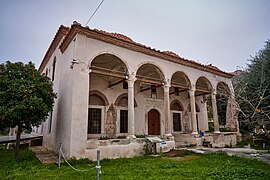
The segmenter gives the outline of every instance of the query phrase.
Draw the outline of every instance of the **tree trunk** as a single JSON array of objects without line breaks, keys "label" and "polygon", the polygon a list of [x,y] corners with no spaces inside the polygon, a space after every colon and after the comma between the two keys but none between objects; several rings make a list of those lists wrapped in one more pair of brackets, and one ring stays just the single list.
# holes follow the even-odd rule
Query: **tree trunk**
[{"label": "tree trunk", "polygon": [[22,131],[22,129],[19,125],[18,128],[16,136],[16,142],[14,152],[14,160],[17,160],[19,153],[20,142],[20,138]]}]

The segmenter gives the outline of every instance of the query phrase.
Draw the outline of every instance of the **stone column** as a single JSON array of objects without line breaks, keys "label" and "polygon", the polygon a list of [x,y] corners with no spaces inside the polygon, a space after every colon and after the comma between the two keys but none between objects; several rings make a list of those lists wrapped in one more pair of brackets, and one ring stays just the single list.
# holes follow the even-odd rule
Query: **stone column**
[{"label": "stone column", "polygon": [[136,78],[132,77],[127,80],[128,84],[128,131],[129,135],[132,135],[130,136],[135,137],[134,134],[135,134],[134,117],[134,83],[136,80]]},{"label": "stone column", "polygon": [[165,134],[167,135],[171,135],[172,131],[172,125],[170,111],[170,103],[169,90],[171,85],[168,83],[167,83],[163,86],[164,90],[164,107],[165,123]]},{"label": "stone column", "polygon": [[195,94],[195,89],[190,89],[189,92],[190,100],[191,114],[192,130],[192,134],[198,134],[197,129],[196,114],[196,109]]},{"label": "stone column", "polygon": [[219,128],[219,123],[217,109],[216,96],[216,92],[214,89],[211,95],[212,108],[213,112],[214,128],[214,133],[220,133]]}]

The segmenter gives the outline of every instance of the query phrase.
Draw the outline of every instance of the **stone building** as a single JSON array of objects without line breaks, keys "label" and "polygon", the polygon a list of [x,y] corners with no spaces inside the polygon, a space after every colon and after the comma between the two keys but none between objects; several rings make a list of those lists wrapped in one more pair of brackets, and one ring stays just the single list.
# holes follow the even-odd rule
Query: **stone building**
[{"label": "stone building", "polygon": [[[234,145],[236,141],[236,135],[239,130],[238,126],[237,113],[234,103],[234,93],[231,79],[233,75],[223,71],[212,65],[203,65],[194,61],[185,59],[170,51],[160,51],[138,43],[123,35],[116,33],[111,33],[82,26],[75,22],[70,27],[60,26],[41,63],[39,71],[50,77],[54,85],[54,90],[57,94],[53,111],[49,115],[48,120],[35,130],[43,135],[43,144],[47,149],[57,151],[61,142],[65,156],[78,158],[82,157],[95,158],[96,148],[100,149],[103,158],[129,157],[143,154],[144,138],[138,138],[147,135],[158,136],[167,142],[167,149],[189,144],[200,145],[201,139],[197,132],[202,131],[206,132],[205,137],[214,146]],[[224,93],[227,100],[226,127],[228,132],[220,133],[216,99],[218,92]],[[210,120],[213,120],[214,132],[208,132]],[[213,115],[210,119],[209,114]],[[107,140],[101,139],[112,138]]]}]

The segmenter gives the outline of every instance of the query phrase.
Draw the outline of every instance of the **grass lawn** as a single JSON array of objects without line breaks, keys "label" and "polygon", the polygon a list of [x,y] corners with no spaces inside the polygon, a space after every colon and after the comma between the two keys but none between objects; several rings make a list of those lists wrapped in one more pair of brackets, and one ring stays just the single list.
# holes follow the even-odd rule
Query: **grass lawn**
[{"label": "grass lawn", "polygon": [[[270,180],[270,165],[265,164],[256,160],[247,159],[238,157],[231,157],[222,153],[218,153],[206,155],[201,155],[190,153],[184,153],[182,154],[176,154],[175,157],[169,157],[165,155],[157,157],[148,156],[132,158],[124,158],[113,160],[102,160],[101,162],[102,170],[101,179],[109,179],[107,180],[121,179],[125,180],[130,179],[155,179],[175,179],[179,180],[186,179],[219,179],[266,179]],[[20,157],[19,161],[12,160],[13,156],[13,152],[2,148],[0,151],[0,179],[67,179],[95,179],[96,172],[94,168],[87,172],[76,172],[64,163],[59,170],[57,164],[53,164],[43,165],[36,159],[32,152],[27,149],[22,149],[20,153]],[[94,167],[95,163],[85,159],[83,160],[72,160],[70,161],[73,166],[79,169],[89,169]]]}]

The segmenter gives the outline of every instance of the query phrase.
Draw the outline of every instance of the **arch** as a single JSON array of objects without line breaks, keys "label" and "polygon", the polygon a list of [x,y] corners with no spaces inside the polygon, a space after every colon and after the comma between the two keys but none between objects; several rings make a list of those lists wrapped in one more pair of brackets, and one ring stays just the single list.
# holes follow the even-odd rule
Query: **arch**
[{"label": "arch", "polygon": [[226,82],[221,81],[217,84],[216,91],[217,89],[217,94],[229,96],[227,95],[231,95],[231,94],[228,84],[224,83]]},{"label": "arch", "polygon": [[225,82],[221,81],[217,84],[217,87],[216,91],[217,93],[216,97],[217,111],[218,115],[219,125],[226,125],[227,113],[228,102],[231,94],[228,86]]},{"label": "arch", "polygon": [[[200,109],[197,103],[195,103],[196,112],[200,112]],[[189,103],[188,107],[188,111],[191,112],[191,107]]]},{"label": "arch", "polygon": [[123,77],[128,75],[128,70],[126,62],[121,59],[117,56],[113,54],[109,53],[103,53],[105,54],[100,54],[93,58],[93,59],[91,62],[89,67],[92,69],[98,70],[100,71],[111,72],[120,75],[124,76]]},{"label": "arch", "polygon": [[144,78],[147,78],[157,80],[162,80],[160,81],[165,82],[165,76],[163,72],[161,67],[155,63],[153,62],[145,62],[141,64],[140,64],[136,70],[135,72],[136,76],[137,77],[144,76]]},{"label": "arch", "polygon": [[183,105],[182,104],[179,100],[175,99],[171,102],[170,108],[171,110],[178,111],[184,111]]},{"label": "arch", "polygon": [[160,128],[161,124],[160,119],[160,115],[159,111],[155,109],[151,109],[148,113],[148,135],[160,135]]},{"label": "arch", "polygon": [[88,67],[91,67],[92,64],[95,59],[103,55],[106,55],[104,56],[109,55],[114,56],[118,58],[123,63],[127,69],[127,74],[129,74],[129,69],[130,69],[126,60],[119,55],[113,52],[103,51],[101,52],[99,52],[92,56],[88,62]]},{"label": "arch", "polygon": [[196,92],[197,90],[197,89],[209,91],[211,92],[213,89],[213,87],[211,83],[206,77],[202,76],[198,78],[196,82]]},{"label": "arch", "polygon": [[186,74],[187,73],[185,73],[181,71],[178,71],[174,73],[171,78],[171,84],[178,84],[182,86],[185,86],[190,87],[191,85],[191,84],[190,80]]},{"label": "arch", "polygon": [[109,101],[108,100],[104,94],[97,90],[93,90],[89,92],[89,105],[102,105],[107,106],[109,105]]},{"label": "arch", "polygon": [[[115,102],[115,105],[124,107],[128,107],[128,93],[124,93],[120,95],[116,98]],[[136,100],[134,98],[134,107],[138,107]]]}]

